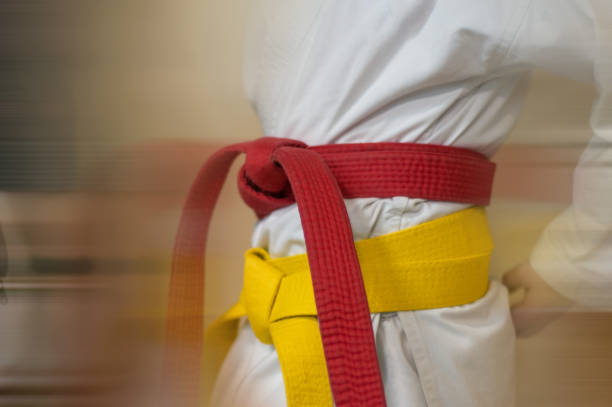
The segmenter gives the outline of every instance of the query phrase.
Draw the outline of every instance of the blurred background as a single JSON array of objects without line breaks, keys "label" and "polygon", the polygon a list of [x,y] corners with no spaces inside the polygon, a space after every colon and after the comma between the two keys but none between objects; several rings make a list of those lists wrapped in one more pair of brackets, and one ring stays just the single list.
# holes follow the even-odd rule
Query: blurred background
[{"label": "blurred background", "polygon": [[[241,61],[247,2],[214,0],[172,2],[157,0],[3,0],[0,4],[0,221],[9,256],[3,284],[6,297],[0,304],[0,406],[149,405],[155,398],[163,341],[165,302],[173,240],[182,202],[200,164],[220,145],[261,136],[259,124],[242,92]],[[590,86],[534,71],[525,110],[507,143],[494,158],[499,165],[489,219],[496,244],[492,268],[497,275],[526,259],[543,226],[568,204],[571,194],[571,172],[591,132],[587,122],[595,92]],[[562,317],[536,336],[518,341],[518,406],[612,406],[612,317],[607,313],[580,311]],[[206,297],[207,323],[236,301],[241,284],[242,252],[249,247],[250,231],[255,219],[229,182],[212,223]]]}]

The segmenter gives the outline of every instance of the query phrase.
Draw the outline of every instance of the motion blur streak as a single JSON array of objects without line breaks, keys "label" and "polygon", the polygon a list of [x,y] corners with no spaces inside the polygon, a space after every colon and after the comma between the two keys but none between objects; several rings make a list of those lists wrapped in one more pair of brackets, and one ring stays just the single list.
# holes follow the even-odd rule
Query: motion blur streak
[{"label": "motion blur streak", "polygon": [[[0,406],[149,406],[156,399],[160,369],[167,281],[174,236],[182,203],[198,166],[219,146],[260,136],[262,131],[242,92],[242,47],[247,1],[187,0],[176,2],[157,0],[6,0],[0,3],[0,221],[8,257],[0,256],[0,272],[8,301],[0,306]],[[587,119],[595,92],[590,86],[538,72],[533,75],[526,107],[506,146],[494,157],[498,171],[489,217],[496,248],[491,268],[496,274],[527,258],[542,228],[570,201],[572,169],[591,133]],[[539,335],[518,341],[518,406],[605,406],[612,401],[612,315],[581,309],[554,322]],[[212,226],[207,279],[207,324],[237,299],[241,283],[242,253],[248,248],[254,217],[242,204],[236,191],[231,187],[224,191]]]}]

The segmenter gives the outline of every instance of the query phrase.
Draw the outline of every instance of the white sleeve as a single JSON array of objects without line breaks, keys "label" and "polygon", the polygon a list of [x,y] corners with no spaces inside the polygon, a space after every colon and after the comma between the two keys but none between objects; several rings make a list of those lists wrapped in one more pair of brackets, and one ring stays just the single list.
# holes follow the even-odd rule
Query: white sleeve
[{"label": "white sleeve", "polygon": [[530,261],[535,271],[556,290],[580,304],[612,310],[612,0],[532,0],[507,56],[510,63],[524,64],[596,84],[598,96],[593,106],[590,123],[594,134],[583,153],[574,172],[573,195],[572,205],[546,227],[531,254]]}]

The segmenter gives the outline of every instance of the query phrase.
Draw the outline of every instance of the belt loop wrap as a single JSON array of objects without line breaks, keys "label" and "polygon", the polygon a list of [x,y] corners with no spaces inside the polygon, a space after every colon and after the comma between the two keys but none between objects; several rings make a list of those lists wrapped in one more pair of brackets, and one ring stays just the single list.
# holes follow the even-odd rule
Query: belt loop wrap
[{"label": "belt loop wrap", "polygon": [[269,345],[273,342],[270,332],[270,318],[278,290],[284,274],[268,262],[269,256],[263,249],[255,248],[248,251],[245,255],[244,280],[244,287],[242,292],[242,296],[251,327],[257,338],[262,342]]},{"label": "belt loop wrap", "polygon": [[307,148],[306,144],[294,140],[265,137],[255,140],[251,145],[248,150],[244,166],[244,174],[247,180],[251,182],[251,186],[256,188],[261,192],[274,195],[282,192],[290,185],[287,176],[281,167],[274,160],[274,153],[278,148],[289,146],[294,147]]}]

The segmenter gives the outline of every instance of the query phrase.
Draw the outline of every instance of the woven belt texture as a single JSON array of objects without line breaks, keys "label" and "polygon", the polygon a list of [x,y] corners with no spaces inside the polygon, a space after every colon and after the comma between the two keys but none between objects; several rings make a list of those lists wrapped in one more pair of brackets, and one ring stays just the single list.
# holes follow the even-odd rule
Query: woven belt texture
[{"label": "woven belt texture", "polygon": [[[488,269],[492,245],[485,214],[483,208],[471,208],[398,232],[357,242],[356,247],[371,313],[390,312],[437,308],[467,304],[481,298],[488,289]],[[274,345],[279,357],[284,379],[288,406],[333,406],[323,351],[316,321],[317,313],[306,255],[271,259],[265,250],[257,248],[248,251],[245,256],[244,285],[239,302],[210,326],[206,334],[207,388],[211,388],[215,372],[236,335],[239,317],[247,316],[254,333],[261,342]]]}]

